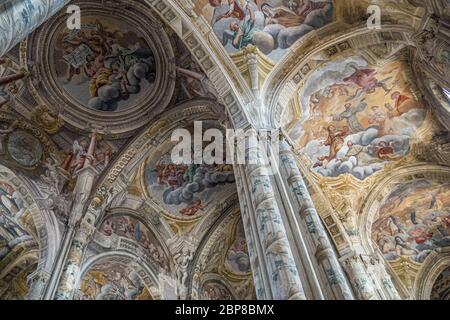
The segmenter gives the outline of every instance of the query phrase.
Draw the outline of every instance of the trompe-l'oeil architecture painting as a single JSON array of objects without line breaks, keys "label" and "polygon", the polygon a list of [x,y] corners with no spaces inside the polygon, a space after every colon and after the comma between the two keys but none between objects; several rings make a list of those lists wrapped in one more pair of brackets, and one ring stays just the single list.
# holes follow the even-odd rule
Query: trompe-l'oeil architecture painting
[{"label": "trompe-l'oeil architecture painting", "polygon": [[[271,300],[450,300],[450,6],[447,1],[385,0],[137,0],[133,1],[49,0],[12,0],[0,2],[0,300]],[[186,150],[196,161],[179,161],[179,139],[172,139],[175,132],[188,133]],[[249,135],[261,139],[268,130],[279,132],[263,149],[245,142]],[[228,143],[230,131],[238,132],[235,143]],[[228,154],[230,145],[244,155]],[[198,123],[203,127],[198,138]]]}]

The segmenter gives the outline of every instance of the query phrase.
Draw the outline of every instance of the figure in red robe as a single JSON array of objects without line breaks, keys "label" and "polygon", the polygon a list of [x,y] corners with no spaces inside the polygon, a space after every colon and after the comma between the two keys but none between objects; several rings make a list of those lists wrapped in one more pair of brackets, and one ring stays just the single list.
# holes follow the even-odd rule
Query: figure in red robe
[{"label": "figure in red robe", "polygon": [[[239,19],[240,21],[244,20],[245,16],[244,10],[239,5],[236,0],[228,0],[229,9],[227,13],[221,15],[216,18],[215,22],[217,22],[225,18],[233,17]],[[220,6],[222,1],[220,0],[209,0],[209,4],[213,7],[215,8]]]},{"label": "figure in red robe", "polygon": [[359,69],[353,65],[350,66],[356,71],[351,75],[343,80],[347,83],[354,83],[359,87],[356,92],[355,95],[350,97],[349,100],[351,100],[360,96],[364,93],[370,94],[375,93],[377,88],[383,88],[386,94],[390,92],[393,89],[388,89],[386,82],[392,78],[390,77],[380,82],[375,76],[377,75],[377,71],[373,69]]},{"label": "figure in red robe", "polygon": [[391,96],[391,97],[394,102],[394,106],[393,106],[389,103],[385,104],[385,107],[389,110],[388,114],[389,118],[392,118],[400,116],[406,113],[415,108],[419,107],[418,103],[414,100],[402,94],[398,91],[395,91]]}]

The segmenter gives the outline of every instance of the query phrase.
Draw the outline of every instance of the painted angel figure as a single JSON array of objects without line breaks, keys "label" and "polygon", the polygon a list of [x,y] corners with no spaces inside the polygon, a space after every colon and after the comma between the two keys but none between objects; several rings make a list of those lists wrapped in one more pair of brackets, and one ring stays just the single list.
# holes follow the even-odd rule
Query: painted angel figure
[{"label": "painted angel figure", "polygon": [[388,88],[386,82],[393,78],[389,77],[385,79],[380,81],[376,78],[377,72],[375,69],[361,69],[354,65],[350,65],[351,68],[354,69],[354,73],[348,77],[343,80],[347,83],[351,83],[355,84],[359,87],[353,96],[349,97],[348,101],[358,97],[365,93],[371,94],[375,93],[377,88],[382,88],[385,92],[387,94],[393,90]]}]

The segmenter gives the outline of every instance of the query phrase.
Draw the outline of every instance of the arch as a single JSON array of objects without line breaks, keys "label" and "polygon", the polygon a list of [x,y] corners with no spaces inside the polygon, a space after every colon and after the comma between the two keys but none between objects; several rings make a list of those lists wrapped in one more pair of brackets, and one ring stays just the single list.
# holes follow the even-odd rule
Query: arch
[{"label": "arch", "polygon": [[38,250],[32,250],[14,257],[15,259],[8,267],[7,269],[2,270],[2,276],[0,279],[7,279],[8,281],[7,291],[2,292],[0,289],[0,296],[2,300],[19,299],[25,299],[31,290],[28,279],[38,267],[38,262],[37,258],[38,254]]},{"label": "arch", "polygon": [[[35,199],[40,197],[35,186],[23,176],[19,176],[3,165],[0,165],[0,179],[11,185],[17,193],[17,196],[24,202],[23,205],[30,214],[32,218],[34,226],[36,229],[35,241],[37,242],[38,247],[34,254],[36,257],[37,269],[33,272],[36,274],[42,273],[44,276],[50,274],[57,253],[59,240],[60,237],[55,216],[50,212],[41,210]],[[41,292],[37,294],[43,294]]]},{"label": "arch", "polygon": [[370,251],[368,252],[375,252],[371,239],[371,233],[373,221],[379,205],[392,190],[392,185],[400,182],[411,181],[415,179],[426,178],[439,181],[447,181],[450,177],[450,167],[437,165],[421,164],[416,164],[403,167],[388,175],[380,179],[373,189],[369,192],[358,214],[359,220],[359,230],[361,230],[361,237],[364,247]]},{"label": "arch", "polygon": [[[159,232],[155,228],[146,215],[141,213],[134,210],[123,208],[115,208],[107,211],[107,213],[97,225],[97,232],[101,234],[102,237],[98,236],[97,240],[108,238],[114,236],[125,237],[141,246],[146,252],[151,249],[147,248],[144,248],[143,244],[135,239],[128,238],[128,236],[118,234],[117,230],[111,230],[111,235],[106,235],[103,228],[105,223],[115,218],[124,217],[129,217],[135,220],[129,220],[126,222],[131,223],[136,222],[142,224],[150,233],[150,237],[153,237],[156,241],[156,243],[151,243],[156,246],[155,250],[157,250],[159,256],[160,254],[159,248],[161,248],[165,257],[167,264],[167,268],[166,272],[170,272],[174,270],[173,263],[170,252],[166,244],[166,239],[162,238]],[[160,269],[166,267],[165,262],[163,265],[159,265]],[[139,231],[143,233],[144,229]],[[148,238],[147,241],[153,240]],[[148,235],[145,235],[147,239]],[[148,254],[152,254],[149,251]]]},{"label": "arch", "polygon": [[152,297],[158,299],[159,297],[159,288],[157,288],[158,278],[151,269],[136,256],[129,253],[124,252],[120,251],[113,251],[111,252],[103,253],[93,256],[86,260],[82,267],[80,271],[79,276],[75,284],[75,289],[80,290],[81,283],[84,277],[90,270],[92,268],[99,264],[108,262],[117,263],[124,265],[127,263],[127,266],[131,267],[138,275],[140,279],[144,282],[146,289],[151,293]]},{"label": "arch", "polygon": [[105,171],[99,179],[95,187],[96,193],[91,200],[89,204],[94,211],[101,205],[105,208],[111,204],[126,188],[124,181],[128,181],[133,172],[148,158],[149,154],[159,142],[169,139],[173,130],[178,128],[180,122],[185,124],[199,120],[205,120],[212,119],[221,121],[222,116],[215,101],[208,99],[196,99],[191,101],[178,105],[161,115],[156,121],[151,123],[145,128],[133,140],[122,152],[111,166],[109,170]]},{"label": "arch", "polygon": [[[380,178],[375,186],[368,194],[363,205],[358,213],[358,230],[360,230],[360,241],[367,254],[381,257],[385,260],[381,251],[374,243],[372,236],[372,229],[374,221],[379,209],[384,202],[387,196],[389,196],[396,186],[401,183],[406,184],[426,179],[441,184],[450,182],[450,167],[437,165],[419,163],[405,166]],[[407,265],[408,273],[408,287],[404,285],[402,281],[394,270],[398,264],[385,264],[387,270],[391,275],[398,290],[403,292],[403,296],[412,296],[414,291],[413,289],[415,280],[418,272],[425,272],[425,264],[429,257],[422,262],[416,262],[412,261]],[[434,250],[438,251],[444,248],[438,248]],[[403,260],[399,260],[400,265]]]},{"label": "arch", "polygon": [[430,300],[433,287],[438,277],[444,270],[450,266],[450,247],[445,248],[441,248],[441,249],[431,253],[424,262],[423,266],[421,270],[417,275],[417,279],[414,285],[414,295],[417,300]]},{"label": "arch", "polygon": [[[240,209],[232,206],[215,221],[214,225],[210,227],[207,233],[202,236],[203,241],[199,245],[192,263],[192,276],[189,280],[188,286],[190,295],[192,299],[200,299],[203,286],[205,282],[209,279],[211,275],[225,284],[232,293],[233,299],[243,299],[248,298],[252,285],[253,279],[251,271],[246,273],[238,273],[234,270],[230,270],[226,263],[228,254],[236,239],[238,226],[242,221]],[[236,286],[235,290],[231,287],[231,281]],[[249,264],[249,257],[247,256]]]}]

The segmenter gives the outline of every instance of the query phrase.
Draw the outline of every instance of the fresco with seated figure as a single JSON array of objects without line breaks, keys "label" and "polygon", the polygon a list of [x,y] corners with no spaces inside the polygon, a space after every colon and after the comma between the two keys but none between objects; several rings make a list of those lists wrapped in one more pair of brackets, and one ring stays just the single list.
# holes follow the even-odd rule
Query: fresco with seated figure
[{"label": "fresco with seated figure", "polygon": [[54,49],[53,56],[55,63],[57,77],[67,94],[84,106],[94,110],[103,111],[120,111],[132,106],[140,100],[152,86],[155,79],[156,64],[153,54],[142,34],[132,28],[128,23],[105,16],[98,16],[82,15],[82,29],[67,30],[61,30]]},{"label": "fresco with seated figure", "polygon": [[411,142],[424,122],[426,113],[423,103],[415,98],[410,88],[409,79],[405,78],[406,66],[402,61],[387,62],[381,66],[372,66],[362,57],[352,57],[325,64],[322,68],[312,74],[299,93],[300,111],[301,117],[288,123],[285,129],[310,160],[312,170],[326,177],[337,177],[344,174],[350,174],[362,180],[383,169],[386,164],[400,159],[409,153]]},{"label": "fresco with seated figure", "polygon": [[307,34],[330,23],[333,18],[333,4],[331,0],[196,0],[194,9],[197,14],[202,14],[211,25],[215,34],[228,52],[236,52],[250,45],[254,45],[270,58],[276,60],[282,57],[285,51]]},{"label": "fresco with seated figure", "polygon": [[450,183],[440,184],[427,180],[417,180],[412,182],[400,185],[393,191],[389,195],[383,203],[378,213],[372,229],[372,239],[378,246],[387,261],[393,261],[402,257],[409,258],[421,264],[431,252],[436,249],[450,246]]}]

